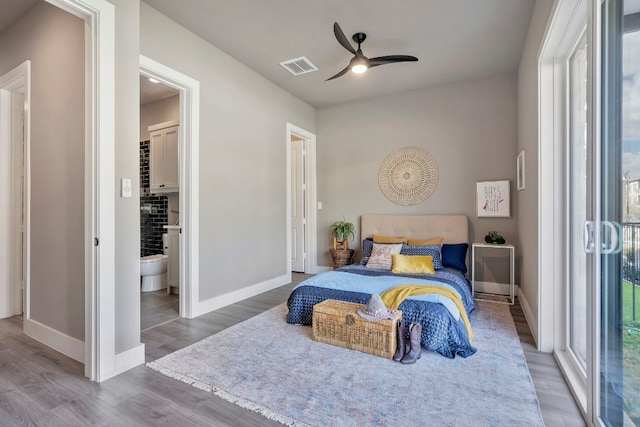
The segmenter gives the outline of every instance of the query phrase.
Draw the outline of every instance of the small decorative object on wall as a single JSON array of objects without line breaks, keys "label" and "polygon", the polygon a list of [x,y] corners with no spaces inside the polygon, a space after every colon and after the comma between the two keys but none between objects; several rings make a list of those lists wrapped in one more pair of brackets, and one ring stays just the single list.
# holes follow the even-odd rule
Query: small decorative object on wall
[{"label": "small decorative object on wall", "polygon": [[520,191],[525,189],[525,152],[524,150],[519,153],[517,157],[517,190]]},{"label": "small decorative object on wall", "polygon": [[490,231],[485,237],[485,242],[489,244],[505,244],[506,242],[504,238],[495,231]]},{"label": "small decorative object on wall", "polygon": [[510,217],[510,180],[498,180],[496,181],[483,181],[477,182],[477,191],[476,195],[477,213],[477,217]]},{"label": "small decorative object on wall", "polygon": [[429,153],[419,147],[404,147],[393,152],[384,159],[379,169],[379,186],[382,192],[390,201],[399,205],[409,206],[419,204],[430,196],[436,187],[438,179],[438,171],[436,163]]}]

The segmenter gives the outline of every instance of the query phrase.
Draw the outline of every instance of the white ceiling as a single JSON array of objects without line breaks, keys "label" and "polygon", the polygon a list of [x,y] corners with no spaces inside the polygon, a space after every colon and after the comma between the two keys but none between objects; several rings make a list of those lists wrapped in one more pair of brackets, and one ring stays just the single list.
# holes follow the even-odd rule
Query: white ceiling
[{"label": "white ceiling", "polygon": [[150,82],[148,78],[141,75],[140,78],[140,105],[143,105],[152,102],[158,101],[178,94],[178,91],[170,87],[158,83],[154,83]]},{"label": "white ceiling", "polygon": [[[180,0],[144,0],[150,5],[294,95],[316,107],[325,106],[516,70],[519,62],[535,0],[321,0]],[[353,55],[338,44],[333,34],[333,24],[337,20],[349,40],[354,32],[367,33],[367,40],[362,44],[363,53],[369,57],[400,54],[418,56],[419,62],[398,63],[377,67],[358,77],[352,73],[328,82],[324,81],[345,67]],[[320,70],[295,77],[279,65],[280,61],[305,56]]]},{"label": "white ceiling", "polygon": [[[144,0],[155,8],[289,92],[316,107],[331,105],[517,70],[535,0],[321,0]],[[378,66],[359,76],[350,73],[329,82],[324,81],[345,67],[353,55],[338,44],[333,34],[333,24],[336,20],[350,40],[353,33],[364,32],[368,36],[362,47],[365,56],[410,55],[418,57],[419,61]],[[38,0],[0,0],[0,31]],[[280,66],[280,61],[305,56],[320,69],[316,72],[294,76]],[[146,84],[142,89],[141,99],[148,103]]]}]

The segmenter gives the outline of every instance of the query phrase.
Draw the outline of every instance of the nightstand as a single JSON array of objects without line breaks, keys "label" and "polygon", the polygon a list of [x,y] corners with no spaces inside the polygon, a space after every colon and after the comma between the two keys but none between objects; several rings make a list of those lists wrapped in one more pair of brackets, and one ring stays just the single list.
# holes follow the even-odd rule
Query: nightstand
[{"label": "nightstand", "polygon": [[[508,244],[498,244],[476,243],[472,243],[471,264],[471,275],[472,293],[475,299],[475,275],[476,269],[475,258],[477,250],[505,250],[509,251],[509,261],[510,283],[509,282],[510,290],[510,294],[508,304],[513,305],[515,298],[515,246]],[[489,300],[489,301],[502,303],[499,301]]]}]

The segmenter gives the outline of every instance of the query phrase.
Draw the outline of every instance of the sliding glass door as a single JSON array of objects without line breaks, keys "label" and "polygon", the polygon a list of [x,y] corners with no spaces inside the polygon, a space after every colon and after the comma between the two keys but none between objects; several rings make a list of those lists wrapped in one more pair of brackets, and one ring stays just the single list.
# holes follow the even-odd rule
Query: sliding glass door
[{"label": "sliding glass door", "polygon": [[637,288],[640,283],[638,243],[640,237],[636,215],[640,210],[640,198],[637,190],[640,179],[640,121],[640,36],[640,1],[606,0],[602,2],[601,17],[602,39],[601,87],[600,184],[600,214],[602,221],[602,249],[600,257],[600,286],[596,295],[595,307],[599,312],[599,346],[594,349],[598,354],[598,389],[599,420],[606,426],[640,426],[640,333],[636,316],[636,305],[640,300],[640,293]]}]

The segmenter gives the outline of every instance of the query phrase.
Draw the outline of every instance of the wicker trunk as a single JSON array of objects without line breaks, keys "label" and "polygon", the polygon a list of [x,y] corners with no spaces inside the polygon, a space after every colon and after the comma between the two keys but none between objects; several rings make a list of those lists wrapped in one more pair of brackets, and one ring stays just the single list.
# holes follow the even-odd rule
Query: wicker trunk
[{"label": "wicker trunk", "polygon": [[366,305],[329,299],[315,305],[313,311],[312,336],[314,340],[338,346],[360,351],[387,358],[392,358],[397,348],[397,324],[402,318],[402,312],[398,310],[398,315],[392,319],[385,319],[377,321],[370,321],[361,317],[356,311]]}]

